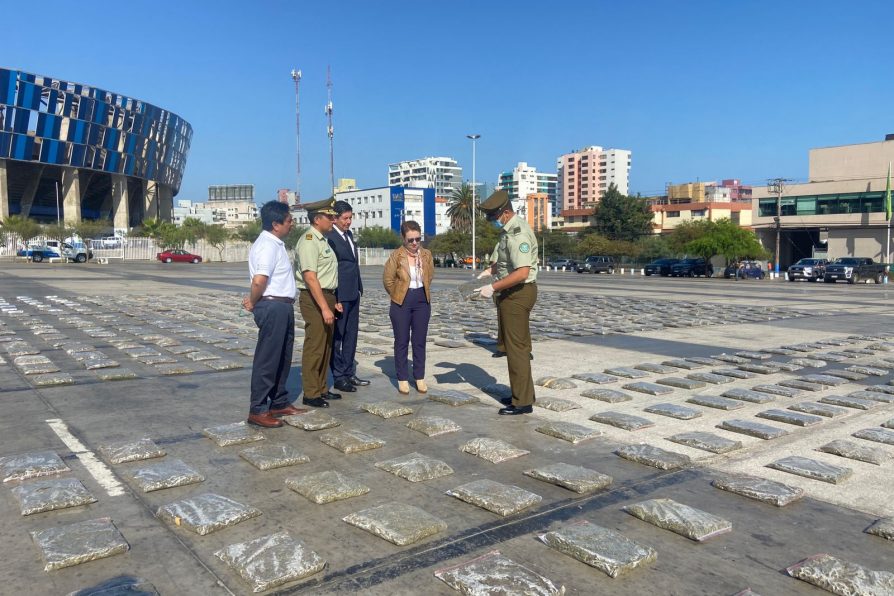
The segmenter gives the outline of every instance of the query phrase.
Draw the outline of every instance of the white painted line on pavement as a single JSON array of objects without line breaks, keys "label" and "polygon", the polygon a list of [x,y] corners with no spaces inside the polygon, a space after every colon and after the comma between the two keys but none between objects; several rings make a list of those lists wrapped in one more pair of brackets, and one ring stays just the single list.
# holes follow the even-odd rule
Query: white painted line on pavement
[{"label": "white painted line on pavement", "polygon": [[65,444],[78,458],[93,477],[106,491],[110,497],[125,495],[125,491],[123,486],[118,482],[109,468],[97,458],[95,454],[87,449],[69,430],[66,424],[60,419],[48,419],[46,421],[50,427]]}]

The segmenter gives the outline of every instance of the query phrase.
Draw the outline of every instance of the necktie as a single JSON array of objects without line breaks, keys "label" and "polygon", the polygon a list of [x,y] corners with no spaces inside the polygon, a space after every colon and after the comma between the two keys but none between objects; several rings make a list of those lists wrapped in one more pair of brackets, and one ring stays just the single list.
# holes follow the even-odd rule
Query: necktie
[{"label": "necktie", "polygon": [[352,250],[352,252],[356,260],[357,256],[356,246],[353,240],[352,232],[349,230],[344,233]]}]

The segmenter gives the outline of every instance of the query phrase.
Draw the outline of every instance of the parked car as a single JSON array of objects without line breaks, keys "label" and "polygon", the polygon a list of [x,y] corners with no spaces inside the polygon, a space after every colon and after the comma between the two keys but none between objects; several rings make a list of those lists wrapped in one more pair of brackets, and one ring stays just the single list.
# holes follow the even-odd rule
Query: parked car
[{"label": "parked car", "polygon": [[157,259],[165,263],[178,262],[187,262],[196,264],[202,262],[202,257],[197,255],[192,254],[182,249],[172,249],[157,254]]},{"label": "parked car", "polygon": [[604,273],[613,274],[615,269],[615,263],[613,258],[609,256],[588,256],[584,262],[577,264],[576,269],[577,273]]},{"label": "parked car", "polygon": [[449,268],[456,267],[456,263],[455,259],[451,256],[446,256],[443,260],[439,257],[434,257],[433,261],[436,267],[447,267]]},{"label": "parked car", "polygon": [[817,280],[824,279],[826,267],[828,264],[828,259],[808,258],[803,258],[798,261],[789,267],[787,271],[788,275],[788,280],[793,282],[799,279],[804,279],[810,282],[816,282]]},{"label": "parked car", "polygon": [[[737,280],[740,279],[763,279],[766,277],[766,273],[762,267],[761,261],[741,261],[740,262],[727,268],[724,273],[724,277],[730,277]],[[727,276],[727,272],[732,268],[731,275]]]},{"label": "parked car", "polygon": [[681,260],[674,258],[661,258],[650,263],[645,266],[644,271],[646,276],[656,275],[667,276],[671,275],[672,266]]},{"label": "parked car", "polygon": [[124,245],[124,238],[114,234],[107,234],[94,239],[92,243],[95,248],[109,249],[120,248]]},{"label": "parked car", "polygon": [[833,283],[839,280],[845,280],[851,284],[859,283],[863,280],[872,280],[878,284],[884,283],[886,265],[874,262],[872,258],[854,257],[841,257],[826,266],[824,276],[824,282]]},{"label": "parked car", "polygon": [[576,269],[577,265],[577,262],[571,259],[554,259],[556,260],[549,261],[548,265],[551,269],[572,271]]},{"label": "parked car", "polygon": [[703,258],[686,258],[671,266],[671,276],[676,277],[694,277],[701,276],[710,277],[714,275],[713,266]]},{"label": "parked car", "polygon": [[17,251],[17,256],[30,258],[34,262],[41,262],[53,258],[61,258],[61,254],[54,248],[42,243],[29,243],[26,247]]},{"label": "parked car", "polygon": [[68,238],[63,242],[56,240],[48,240],[43,243],[31,243],[25,248],[17,251],[17,256],[30,257],[33,262],[40,262],[54,258],[63,258],[67,261],[71,261],[79,263],[83,263],[93,256],[91,251],[87,249],[83,242],[76,238]]}]

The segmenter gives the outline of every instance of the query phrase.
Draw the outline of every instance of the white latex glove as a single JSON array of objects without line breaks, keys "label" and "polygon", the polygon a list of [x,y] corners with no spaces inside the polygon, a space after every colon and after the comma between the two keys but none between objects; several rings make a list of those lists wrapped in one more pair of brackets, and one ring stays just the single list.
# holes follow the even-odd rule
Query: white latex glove
[{"label": "white latex glove", "polygon": [[477,279],[484,279],[492,276],[491,268],[487,266],[477,277]]},{"label": "white latex glove", "polygon": [[477,289],[481,296],[485,298],[491,298],[494,293],[494,289],[492,283]]}]

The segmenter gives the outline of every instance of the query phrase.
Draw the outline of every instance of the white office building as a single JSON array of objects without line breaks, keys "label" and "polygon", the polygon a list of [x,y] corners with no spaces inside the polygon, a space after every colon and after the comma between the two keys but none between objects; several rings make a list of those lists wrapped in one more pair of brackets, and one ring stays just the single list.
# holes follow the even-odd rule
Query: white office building
[{"label": "white office building", "polygon": [[[399,234],[401,224],[407,220],[414,220],[419,223],[426,238],[436,233],[436,216],[437,210],[434,190],[430,188],[413,188],[394,186],[352,190],[337,193],[334,199],[345,201],[352,206],[353,216],[352,228],[362,234],[363,228],[377,226],[391,229]],[[300,207],[291,210],[297,226],[309,226],[307,211]]]},{"label": "white office building", "polygon": [[235,229],[252,222],[259,217],[259,211],[254,202],[239,200],[215,200],[204,203],[187,200],[179,200],[173,210],[173,223],[180,226],[186,218],[195,218],[207,224],[222,225],[229,229]]},{"label": "white office building", "polygon": [[460,189],[462,184],[462,169],[454,159],[449,157],[427,157],[419,159],[404,161],[388,165],[388,185],[421,188],[434,188],[436,197],[449,198],[454,191]]},{"label": "white office building", "polygon": [[558,215],[557,194],[557,175],[553,173],[538,172],[536,168],[520,161],[513,170],[502,172],[496,186],[497,190],[505,190],[509,195],[515,211],[524,215],[530,194],[545,194],[548,198],[553,216]]}]

